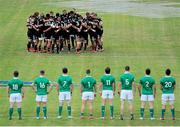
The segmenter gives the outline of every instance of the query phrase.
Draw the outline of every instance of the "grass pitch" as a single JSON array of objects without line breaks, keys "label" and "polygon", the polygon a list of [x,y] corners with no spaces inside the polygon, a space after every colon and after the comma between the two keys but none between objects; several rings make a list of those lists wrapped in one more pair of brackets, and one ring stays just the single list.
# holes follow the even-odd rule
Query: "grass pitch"
[{"label": "grass pitch", "polygon": [[[23,120],[19,121],[16,116],[17,116],[16,110],[14,110],[14,119],[11,121],[8,120],[8,98],[5,88],[0,88],[0,125],[9,125],[13,126],[28,125],[50,125],[63,125],[87,125],[91,126],[98,125],[102,126],[125,125],[130,126],[134,125],[159,126],[176,126],[180,125],[180,104],[179,100],[180,96],[178,92],[180,89],[179,85],[180,79],[180,17],[162,18],[149,18],[126,15],[122,13],[99,13],[104,22],[104,27],[105,31],[104,36],[104,44],[105,52],[95,54],[89,52],[78,55],[74,53],[67,54],[66,52],[59,54],[36,54],[25,52],[27,39],[26,34],[26,18],[35,11],[46,12],[53,11],[58,12],[65,8],[47,5],[43,4],[49,2],[55,2],[52,0],[6,0],[8,1],[0,0],[0,59],[0,80],[7,80],[11,78],[11,74],[13,70],[19,70],[21,79],[25,81],[32,81],[38,74],[40,69],[45,69],[48,77],[50,80],[55,81],[60,73],[61,68],[65,66],[69,68],[69,73],[73,78],[74,84],[76,85],[72,100],[72,112],[74,119],[70,120],[67,119],[67,114],[66,107],[63,108],[63,119],[56,119],[58,107],[58,98],[55,88],[48,98],[48,114],[49,118],[46,120],[35,120],[35,95],[30,88],[26,88],[25,97],[23,101]],[[123,71],[124,65],[130,65],[138,83],[140,77],[144,75],[144,70],[148,67],[152,69],[152,75],[155,79],[158,86],[160,77],[164,75],[164,70],[168,67],[172,69],[172,74],[176,77],[177,83],[177,88],[175,92],[176,99],[175,106],[177,119],[175,121],[169,120],[161,121],[159,120],[161,112],[161,91],[157,89],[157,96],[155,100],[155,120],[150,122],[148,107],[145,111],[146,120],[141,121],[139,118],[140,99],[137,93],[134,101],[135,115],[135,120],[133,121],[129,120],[129,114],[127,109],[125,115],[127,119],[123,121],[118,120],[120,101],[118,95],[115,96],[114,101],[116,118],[113,120],[109,120],[109,106],[106,106],[107,110],[106,111],[107,120],[100,120],[101,113],[100,111],[101,101],[99,96],[95,98],[94,109],[95,120],[91,120],[85,119],[80,121],[80,109],[81,101],[79,91],[79,84],[80,80],[84,75],[87,68],[92,69],[92,75],[96,78],[99,84],[100,77],[104,72],[104,68],[109,65],[112,69],[112,74],[116,77],[116,81],[118,82],[119,76]],[[168,106],[166,113],[166,118],[170,120],[171,114]],[[154,0],[148,0],[147,2],[156,1]],[[145,0],[138,2],[146,2]],[[87,10],[79,10],[83,12]],[[179,2],[174,0],[173,2]]]}]

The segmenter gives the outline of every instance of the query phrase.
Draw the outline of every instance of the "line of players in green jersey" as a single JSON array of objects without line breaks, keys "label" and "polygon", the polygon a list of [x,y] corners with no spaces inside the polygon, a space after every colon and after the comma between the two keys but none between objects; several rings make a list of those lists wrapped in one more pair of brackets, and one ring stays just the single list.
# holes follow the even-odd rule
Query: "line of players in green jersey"
[{"label": "line of players in green jersey", "polygon": [[[129,104],[130,118],[132,120],[134,120],[133,107],[133,100],[136,90],[135,79],[134,75],[130,71],[130,67],[126,65],[124,73],[120,76],[117,91],[121,101],[120,111],[120,115],[119,119],[124,120],[124,106],[126,100]],[[140,119],[144,120],[144,114],[145,104],[149,102],[150,119],[153,120],[154,118],[154,100],[156,96],[156,84],[154,79],[151,75],[150,76],[151,72],[150,68],[145,70],[145,75],[141,78],[139,82],[138,89],[139,95],[141,99]],[[101,118],[105,119],[106,104],[109,102],[110,108],[110,119],[114,119],[114,112],[113,99],[115,95],[116,89],[115,80],[114,76],[110,73],[111,70],[108,66],[105,70],[105,74],[101,78],[99,88],[99,93],[102,99],[101,110]],[[58,95],[59,99],[59,103],[58,114],[57,118],[62,118],[62,111],[64,102],[68,103],[67,104],[68,118],[70,119],[72,118],[71,109],[71,97],[73,90],[73,84],[71,76],[68,75],[68,69],[63,67],[62,71],[62,75],[59,76],[57,81],[56,88]],[[44,119],[47,119],[47,109],[46,105],[47,101],[47,95],[52,91],[53,85],[48,78],[45,77],[45,70],[40,70],[40,76],[35,79],[32,85],[31,85],[36,94],[36,101],[37,105],[36,110],[36,118],[40,120],[40,108],[42,104],[42,110],[44,115]],[[93,105],[94,97],[96,97],[97,88],[96,87],[96,79],[92,77],[89,68],[86,72],[86,76],[81,80],[80,90],[82,99],[80,118],[83,119],[84,117],[84,112],[86,104],[88,102],[89,112],[89,119],[93,119]],[[161,120],[164,120],[164,117],[167,103],[169,103],[171,108],[172,115],[172,119],[175,120],[175,116],[174,99],[175,101],[174,92],[176,84],[176,80],[171,75],[171,70],[166,68],[165,76],[160,79],[160,88],[162,91],[162,107]],[[17,103],[17,110],[19,115],[19,119],[22,120],[22,113],[21,109],[22,99],[24,97],[23,82],[19,78],[19,72],[15,70],[13,74],[14,78],[8,82],[8,92],[10,104],[9,113],[9,119],[12,119],[14,103]]]}]

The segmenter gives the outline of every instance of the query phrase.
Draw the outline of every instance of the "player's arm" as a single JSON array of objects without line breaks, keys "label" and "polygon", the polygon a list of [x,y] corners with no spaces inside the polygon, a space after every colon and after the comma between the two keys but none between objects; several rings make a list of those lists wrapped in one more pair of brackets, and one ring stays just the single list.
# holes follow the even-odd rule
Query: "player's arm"
[{"label": "player's arm", "polygon": [[121,94],[121,90],[122,86],[121,82],[119,82],[118,87],[118,94],[120,95]]},{"label": "player's arm", "polygon": [[95,83],[94,86],[94,95],[96,98],[97,87]]},{"label": "player's arm", "polygon": [[156,93],[156,85],[154,83],[153,88],[153,95],[155,99]]},{"label": "player's arm", "polygon": [[139,96],[141,97],[141,84],[139,84],[138,87]]},{"label": "player's arm", "polygon": [[43,31],[44,32],[46,32],[52,29],[51,25],[50,27]]},{"label": "player's arm", "polygon": [[36,94],[37,91],[36,84],[34,83],[32,83],[31,86],[33,90],[33,92],[34,90]]},{"label": "player's arm", "polygon": [[58,82],[56,85],[57,94],[59,95],[60,88]]},{"label": "player's arm", "polygon": [[8,97],[10,97],[10,87],[8,85],[7,90]]},{"label": "player's arm", "polygon": [[176,85],[176,84],[173,86],[173,87],[175,91]]},{"label": "player's arm", "polygon": [[136,84],[134,80],[132,84],[133,86],[133,94],[135,97],[136,91]]},{"label": "player's arm", "polygon": [[74,85],[72,84],[71,83],[70,90],[72,96],[72,94],[74,89]]},{"label": "player's arm", "polygon": [[52,90],[54,85],[52,84],[51,83],[49,88],[48,95]]},{"label": "player's arm", "polygon": [[80,89],[80,93],[82,97],[83,87],[82,83],[81,82]]},{"label": "player's arm", "polygon": [[99,86],[99,93],[101,97],[102,94],[102,81]]},{"label": "player's arm", "polygon": [[115,96],[116,87],[115,82],[112,84],[113,88],[113,93]]},{"label": "player's arm", "polygon": [[25,91],[24,87],[22,87],[22,98],[24,98],[24,95]]}]

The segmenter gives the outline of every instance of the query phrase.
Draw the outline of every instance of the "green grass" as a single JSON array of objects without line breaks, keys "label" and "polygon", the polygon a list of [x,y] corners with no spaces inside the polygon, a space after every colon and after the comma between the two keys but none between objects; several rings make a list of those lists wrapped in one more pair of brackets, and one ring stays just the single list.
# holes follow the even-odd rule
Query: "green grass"
[{"label": "green grass", "polygon": [[[116,126],[125,125],[130,126],[134,125],[159,126],[176,126],[180,125],[180,103],[178,99],[180,95],[178,92],[180,89],[179,85],[180,79],[180,18],[176,18],[154,19],[124,15],[119,13],[114,14],[108,13],[100,14],[104,22],[104,27],[105,31],[104,38],[104,45],[105,51],[97,54],[89,53],[85,53],[78,55],[71,53],[70,54],[64,53],[58,55],[56,54],[36,54],[25,52],[27,39],[26,34],[26,18],[35,11],[46,12],[52,10],[56,12],[62,10],[62,8],[47,6],[42,3],[47,2],[53,2],[53,0],[6,0],[8,1],[0,0],[0,34],[0,80],[7,80],[11,78],[11,74],[13,70],[19,70],[21,79],[25,81],[32,81],[37,76],[40,69],[45,69],[47,73],[47,76],[50,80],[55,81],[60,73],[61,68],[65,66],[69,68],[69,73],[73,78],[74,83],[78,85],[85,72],[85,69],[89,68],[92,69],[92,75],[96,78],[99,84],[100,77],[104,72],[104,68],[109,65],[112,69],[112,74],[116,77],[117,83],[120,74],[123,73],[123,69],[125,65],[130,65],[138,83],[140,77],[144,75],[144,70],[148,67],[152,69],[152,73],[158,86],[160,77],[164,75],[164,70],[168,67],[172,69],[173,76],[175,76],[177,80],[177,89],[175,93],[176,99],[175,103],[177,120],[173,121],[171,120],[159,121],[161,110],[161,92],[158,88],[158,94],[155,103],[155,115],[156,119],[153,122],[148,119],[141,122],[139,119],[140,98],[136,94],[135,101],[135,116],[136,120],[132,121],[128,120],[121,121],[116,118],[115,120],[100,120],[100,109],[101,103],[99,95],[95,100],[94,106],[95,108],[94,114],[97,119],[93,120],[80,120],[79,116],[80,114],[80,105],[81,103],[79,91],[79,87],[77,85],[73,94],[72,105],[74,119],[69,120],[65,117],[67,113],[64,106],[63,115],[65,116],[63,119],[59,120],[55,118],[57,113],[58,103],[58,99],[55,88],[49,96],[48,107],[49,120],[37,120],[34,118],[30,118],[35,116],[35,95],[30,88],[26,88],[25,98],[23,101],[23,112],[24,120],[20,121],[16,118],[10,122],[8,119],[8,100],[5,88],[0,88],[0,125],[48,125],[93,125],[98,125],[105,126],[118,125]],[[119,109],[120,101],[117,95],[114,100],[115,110],[115,115],[119,116]],[[166,115],[170,120],[170,115],[171,117],[169,106]],[[150,116],[147,108],[146,113],[146,119]],[[126,117],[129,116],[128,110],[126,110]],[[16,110],[13,116],[17,116]],[[109,110],[107,110],[108,114],[109,114]]]}]

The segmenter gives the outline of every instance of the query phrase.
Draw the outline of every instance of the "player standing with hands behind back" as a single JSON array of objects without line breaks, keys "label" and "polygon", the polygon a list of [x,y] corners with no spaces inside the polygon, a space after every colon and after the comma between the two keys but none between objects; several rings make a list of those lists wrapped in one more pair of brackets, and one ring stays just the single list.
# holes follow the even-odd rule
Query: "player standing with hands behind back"
[{"label": "player standing with hands behind back", "polygon": [[22,103],[22,99],[24,96],[23,81],[22,81],[18,78],[19,74],[19,72],[18,71],[14,71],[13,75],[14,77],[13,79],[8,82],[8,94],[10,103],[9,114],[9,120],[12,120],[13,110],[14,104],[16,101],[17,105],[18,109],[17,109],[19,117],[19,120],[23,119],[22,118],[21,113],[22,113],[21,109]]},{"label": "player standing with hands behind back", "polygon": [[105,74],[101,77],[101,82],[99,87],[100,91],[100,95],[102,96],[102,107],[101,105],[102,119],[106,118],[105,117],[105,106],[107,101],[109,101],[110,107],[110,119],[113,119],[114,113],[113,99],[115,92],[116,87],[115,86],[115,80],[114,76],[111,75],[110,72],[111,71],[109,67],[108,66],[105,70]]},{"label": "player standing with hands behind back", "polygon": [[[49,94],[51,92],[53,84],[52,86],[51,83],[45,76],[45,71],[43,70],[40,71],[40,76],[35,79],[33,84],[32,87],[34,91],[35,89],[36,95],[36,101],[37,105],[36,110],[36,119],[40,119],[40,107],[42,103],[43,106],[44,119],[47,119],[47,109],[46,105],[47,101],[47,94]],[[49,85],[50,87],[49,91],[47,91],[48,87]]]},{"label": "player standing with hands behind back", "polygon": [[175,78],[171,76],[171,70],[169,69],[168,68],[165,72],[166,75],[160,79],[160,88],[162,91],[162,113],[161,120],[164,120],[164,116],[166,108],[167,101],[168,102],[169,102],[171,109],[172,116],[172,120],[175,120],[175,115],[174,102],[175,98],[174,95],[174,91],[176,86],[176,82]]},{"label": "player standing with hands behind back", "polygon": [[90,70],[88,70],[90,69],[86,70],[86,77],[84,77],[81,81],[80,91],[82,95],[82,99],[81,114],[81,120],[84,116],[84,111],[86,103],[87,101],[89,105],[89,119],[92,119],[93,117],[93,104],[94,96],[96,96],[96,81],[90,74]]},{"label": "player standing with hands behind back", "polygon": [[121,100],[121,109],[120,107],[121,112],[120,119],[123,120],[124,110],[124,106],[125,100],[128,100],[129,104],[129,109],[131,114],[131,118],[129,119],[134,120],[133,109],[133,92],[132,87],[134,90],[134,95],[135,93],[136,87],[134,81],[134,76],[131,72],[130,74],[130,67],[128,66],[125,67],[125,71],[120,77],[119,90],[118,92],[120,96]]},{"label": "player standing with hands behind back", "polygon": [[[150,102],[149,103],[150,119],[153,120],[154,118],[154,99],[156,94],[156,90],[155,81],[153,77],[151,76],[150,75],[151,71],[150,69],[146,69],[145,73],[146,75],[140,79],[140,85],[138,86],[139,94],[141,98],[141,107],[140,112],[141,116],[140,119],[143,120],[144,118],[144,110],[146,102]],[[142,88],[142,92],[141,94],[141,90]]]},{"label": "player standing with hands behind back", "polygon": [[68,118],[70,119],[72,118],[71,111],[71,97],[73,89],[72,79],[68,74],[68,70],[66,67],[62,69],[62,73],[64,73],[60,76],[59,77],[57,81],[58,83],[56,87],[57,87],[57,90],[59,98],[59,104],[58,117],[59,119],[62,118],[62,110],[64,102],[65,100],[67,104]]}]

